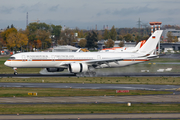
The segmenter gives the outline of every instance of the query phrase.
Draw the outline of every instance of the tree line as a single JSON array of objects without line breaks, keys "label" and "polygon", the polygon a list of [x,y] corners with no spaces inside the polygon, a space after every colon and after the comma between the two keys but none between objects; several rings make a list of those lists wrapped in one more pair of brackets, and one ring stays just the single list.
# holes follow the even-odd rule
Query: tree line
[{"label": "tree line", "polygon": [[[102,30],[84,30],[76,28],[74,29],[67,28],[62,30],[62,29],[61,25],[52,25],[54,24],[49,25],[45,23],[39,23],[33,22],[35,23],[30,23],[26,28],[25,30],[19,29],[17,29],[12,25],[5,30],[0,34],[0,47],[5,46],[10,50],[13,51],[21,50],[22,51],[33,51],[33,47],[34,48],[42,50],[55,46],[60,45],[75,45],[75,43],[78,43],[79,47],[85,47],[89,49],[92,48],[97,48],[97,42],[101,40],[105,40],[104,45],[108,48],[113,47],[114,45],[114,41],[121,41],[119,44],[120,47],[124,46],[124,41],[129,42],[135,42],[137,43],[142,40],[147,40],[150,35],[151,30],[150,27],[142,28],[141,29],[137,28],[115,28],[115,26],[113,26],[109,31],[108,29]],[[177,41],[177,37],[173,37],[171,32],[167,34],[167,41],[170,42],[175,42]],[[178,29],[180,29],[178,26],[164,25],[162,28],[164,29],[172,27]]]},{"label": "tree line", "polygon": [[[145,40],[149,38],[148,31],[147,32],[143,32],[147,30],[148,29],[141,29],[141,32],[145,33],[141,35],[139,32],[139,30],[138,28],[119,28],[119,29],[112,26],[113,27],[109,30],[107,29],[103,30],[99,30],[89,31],[84,30],[84,31],[81,30],[80,34],[81,38],[82,36],[86,39],[82,39],[80,40],[78,45],[81,47],[86,47],[88,48],[92,46],[95,47],[97,47],[97,41],[104,40],[106,41],[104,43],[107,48],[113,47],[114,45],[114,41],[122,41],[119,44],[120,47],[123,47],[124,45],[124,41],[129,42],[137,42],[137,43],[142,40]],[[94,45],[88,43],[91,43],[87,42],[90,41],[92,42],[93,39],[95,43]],[[97,36],[92,39],[89,38],[91,37],[88,37],[93,35],[93,36]],[[85,34],[85,36],[82,35]],[[89,34],[86,33],[88,32]]]},{"label": "tree line", "polygon": [[51,47],[52,43],[52,38],[50,37],[53,37],[53,39],[58,39],[60,38],[61,28],[63,28],[59,25],[49,25],[45,23],[39,23],[33,22],[35,23],[30,23],[26,28],[25,30],[19,29],[20,30],[16,29],[12,24],[10,29],[9,25],[6,30],[5,30],[0,34],[2,38],[1,41],[2,45],[7,47],[9,50],[14,51],[20,50],[23,51],[33,51],[33,48],[40,49],[42,50],[47,48]]}]

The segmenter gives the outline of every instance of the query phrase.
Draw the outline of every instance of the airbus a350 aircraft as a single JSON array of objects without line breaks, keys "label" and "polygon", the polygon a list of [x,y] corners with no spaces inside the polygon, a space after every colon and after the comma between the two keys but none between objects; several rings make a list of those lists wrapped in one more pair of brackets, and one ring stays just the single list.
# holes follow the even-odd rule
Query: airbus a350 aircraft
[{"label": "airbus a350 aircraft", "polygon": [[159,42],[161,34],[162,34],[162,30],[157,30],[159,31],[155,31],[142,47],[135,53],[115,52],[114,53],[108,52],[27,52],[15,54],[13,55],[4,63],[5,65],[14,69],[14,75],[18,74],[17,72],[17,68],[45,68],[49,72],[60,72],[65,70],[63,69],[69,69],[67,70],[71,73],[78,73],[87,72],[92,68],[104,68],[109,67],[107,68],[115,67],[119,67],[123,66],[130,65],[146,61],[150,60],[149,59],[148,57],[150,53],[155,50],[158,42]]}]

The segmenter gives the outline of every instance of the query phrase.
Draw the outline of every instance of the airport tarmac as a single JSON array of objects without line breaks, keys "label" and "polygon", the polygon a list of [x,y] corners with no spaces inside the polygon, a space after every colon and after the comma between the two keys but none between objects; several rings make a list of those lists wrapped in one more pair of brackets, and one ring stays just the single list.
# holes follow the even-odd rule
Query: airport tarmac
[{"label": "airport tarmac", "polygon": [[[144,96],[106,96],[86,97],[10,97],[0,98],[0,104],[88,104],[92,103],[96,104],[105,103],[110,103],[108,104],[116,103],[121,104],[130,102],[132,106],[137,103],[152,103],[167,104],[165,103],[171,104],[171,103],[175,104],[179,104],[180,102],[180,95],[148,95]],[[126,114],[121,113],[119,114],[65,114],[45,115],[35,115],[37,114],[31,115],[22,115],[18,113],[16,114],[18,115],[0,115],[0,119],[7,120],[21,120],[19,119],[26,120],[30,120],[28,119],[37,120],[44,120],[44,119],[48,120],[61,119],[66,120],[64,119],[73,120],[77,119],[100,120],[107,120],[112,119],[110,120],[129,119],[145,119],[143,118],[149,119],[153,119],[151,118],[158,119],[176,119],[180,118],[180,114],[178,113],[152,113],[138,114],[140,113]]]},{"label": "airport tarmac", "polygon": [[71,114],[53,115],[0,115],[0,119],[5,120],[31,120],[29,119],[38,120],[67,120],[65,119],[72,120],[117,120],[121,119],[125,120],[138,119],[170,119],[178,119],[180,118],[180,114],[178,113],[163,113],[165,114],[157,113],[145,114],[147,113],[143,114]]},{"label": "airport tarmac", "polygon": [[[157,95],[135,96],[106,96],[84,97],[10,97],[0,98],[0,104],[87,104],[94,103],[98,104],[103,103],[110,103],[108,104],[116,103],[121,104],[126,103],[131,101],[132,105],[138,103],[153,103],[166,104],[166,103],[170,104],[175,103],[179,104],[180,102],[180,92],[176,91],[175,90],[175,89],[180,88],[180,85],[152,85],[130,84],[94,84],[72,83],[0,83],[1,88],[2,87],[29,87],[34,88],[32,87],[51,88],[73,88],[94,89],[127,89],[131,90],[138,89],[144,90],[142,89],[149,90],[171,90],[175,92],[175,94],[169,95]],[[110,120],[127,119],[144,119],[142,118],[150,119],[154,118],[155,119],[168,119],[166,118],[172,119],[176,119],[180,118],[180,114],[172,113],[160,114],[162,113],[156,114],[149,113],[147,114],[71,114],[47,115],[0,115],[0,119],[7,120],[20,120],[18,119],[27,120],[32,119],[36,120],[40,120],[47,119],[47,120],[62,119],[74,120],[80,118],[78,119],[98,120],[96,119],[103,120],[107,120],[112,119]]]},{"label": "airport tarmac", "polygon": [[180,59],[180,54],[163,54],[158,57],[160,58],[165,58],[176,59]]}]

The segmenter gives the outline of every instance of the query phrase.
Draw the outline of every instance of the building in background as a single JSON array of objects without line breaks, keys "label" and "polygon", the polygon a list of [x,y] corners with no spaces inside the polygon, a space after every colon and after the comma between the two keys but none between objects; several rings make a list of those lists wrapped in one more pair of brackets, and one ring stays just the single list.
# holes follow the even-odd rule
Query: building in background
[{"label": "building in background", "polygon": [[63,46],[58,46],[53,48],[52,52],[75,52],[79,49],[78,48],[68,45],[61,45]]},{"label": "building in background", "polygon": [[[105,43],[106,41],[107,40],[102,40],[97,42],[98,50],[104,49],[105,47],[104,41]],[[124,42],[124,47],[135,47],[136,46],[136,42]],[[112,47],[119,47],[119,43],[122,41],[114,41],[114,46]]]},{"label": "building in background", "polygon": [[171,49],[174,51],[180,51],[180,42],[175,42],[177,43],[161,43],[160,48],[163,52],[164,51],[167,49],[173,48]]},{"label": "building in background", "polygon": [[162,35],[165,40],[167,37],[167,33],[170,32],[171,32],[173,37],[177,36],[178,40],[179,43],[180,41],[180,30],[172,29],[167,29],[163,30],[163,31]]}]

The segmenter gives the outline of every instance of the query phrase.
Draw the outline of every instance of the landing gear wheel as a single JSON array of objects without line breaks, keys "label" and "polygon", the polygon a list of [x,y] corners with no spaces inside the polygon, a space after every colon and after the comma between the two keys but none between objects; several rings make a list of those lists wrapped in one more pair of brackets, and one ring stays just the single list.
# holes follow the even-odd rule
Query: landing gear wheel
[{"label": "landing gear wheel", "polygon": [[14,72],[14,75],[18,75],[18,73],[16,72]]},{"label": "landing gear wheel", "polygon": [[13,68],[14,72],[14,76],[15,75],[19,74],[17,72],[17,68]]}]

